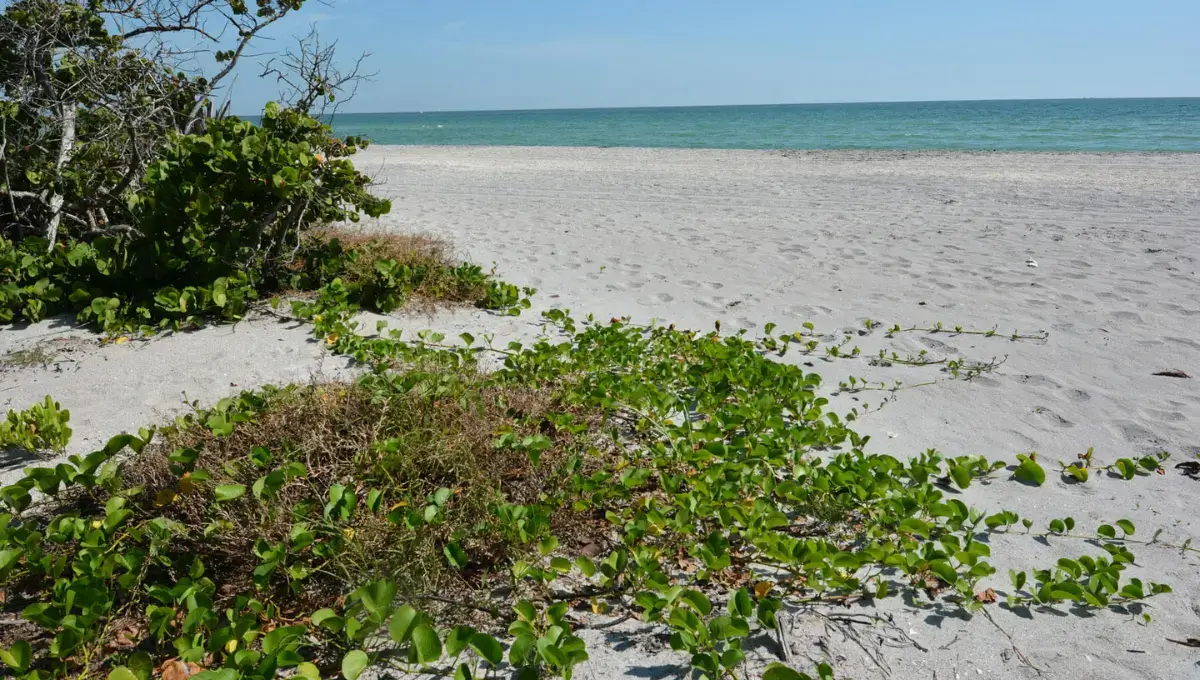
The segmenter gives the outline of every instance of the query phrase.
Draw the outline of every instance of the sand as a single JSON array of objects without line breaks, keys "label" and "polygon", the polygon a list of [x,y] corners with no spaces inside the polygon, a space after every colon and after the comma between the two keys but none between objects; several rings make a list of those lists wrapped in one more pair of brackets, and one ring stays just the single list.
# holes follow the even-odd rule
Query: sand
[{"label": "sand", "polygon": [[[934,367],[870,366],[879,350],[1006,362],[972,381],[949,381],[899,392],[882,410],[861,416],[856,429],[873,437],[867,450],[907,457],[934,447],[947,455],[979,454],[1006,460],[1036,449],[1051,475],[1040,489],[1005,481],[971,485],[961,499],[988,512],[1009,508],[1038,522],[1072,515],[1083,532],[1124,517],[1136,522],[1138,537],[1177,544],[1200,535],[1197,518],[1200,484],[1172,467],[1200,452],[1200,155],[705,151],[630,149],[373,147],[357,160],[395,203],[391,214],[364,227],[430,233],[454,241],[464,257],[490,265],[506,280],[539,288],[533,312],[512,319],[464,309],[431,317],[398,316],[393,326],[493,333],[502,340],[537,337],[537,311],[549,307],[699,328],[759,328],[768,320],[791,332],[807,321],[832,340],[848,332],[861,357],[832,361],[792,356],[826,377],[829,392],[850,375],[913,384],[947,377]],[[1132,574],[1176,588],[1141,611],[1107,611],[1082,616],[1065,608],[1017,613],[992,605],[989,616],[963,617],[951,607],[889,599],[876,606],[790,616],[789,638],[798,667],[829,658],[841,678],[1200,678],[1200,651],[1167,641],[1200,638],[1200,569],[1196,555],[1157,545],[1139,547]],[[151,341],[104,346],[60,320],[0,332],[0,354],[53,339],[74,349],[57,368],[0,368],[0,408],[23,407],[49,393],[71,409],[79,451],[117,432],[180,413],[190,398],[206,403],[246,387],[340,373],[346,366],[308,340],[306,330],[265,318]],[[677,676],[686,661],[640,624],[628,622],[609,630],[585,632],[593,659],[576,673],[584,678]],[[1007,590],[1007,568],[1049,568],[1058,557],[1101,553],[1083,540],[1040,541],[1016,535],[992,539],[997,589]],[[1086,484],[1067,485],[1052,470],[1091,446],[1099,463],[1164,450],[1172,452],[1164,474],[1124,481],[1097,474]],[[1050,333],[1044,342],[948,334],[866,332],[865,320],[900,324]],[[838,411],[878,404],[883,393],[834,396]],[[850,623],[831,614],[889,617],[891,624]],[[751,656],[760,664],[776,652],[762,644]],[[1167,369],[1185,370],[1193,379],[1154,376]],[[22,461],[0,461],[10,479]]]}]

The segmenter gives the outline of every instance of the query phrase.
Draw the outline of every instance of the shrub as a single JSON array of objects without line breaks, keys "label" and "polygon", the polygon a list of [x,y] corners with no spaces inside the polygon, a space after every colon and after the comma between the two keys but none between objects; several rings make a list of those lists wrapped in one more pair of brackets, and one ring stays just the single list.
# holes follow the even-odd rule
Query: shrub
[{"label": "shrub", "polygon": [[[274,677],[276,667],[295,666],[303,657],[333,667],[342,628],[317,628],[323,616],[313,615],[302,658],[269,634],[322,610],[342,610],[345,597],[370,580],[390,579],[392,594],[440,612],[451,601],[452,618],[463,622],[472,606],[490,609],[479,585],[501,578],[513,560],[537,556],[535,544],[505,528],[517,513],[530,533],[550,531],[526,511],[560,484],[578,438],[567,431],[536,461],[519,449],[495,449],[495,430],[506,427],[532,436],[537,426],[515,423],[515,413],[535,419],[551,407],[547,395],[521,388],[489,388],[477,374],[430,365],[396,380],[388,378],[248,392],[180,420],[151,444],[151,432],[115,438],[105,449],[54,468],[32,468],[18,484],[0,490],[0,504],[19,516],[0,513],[0,594],[27,596],[39,604],[23,609],[23,616],[46,632],[30,636],[41,671],[59,675],[99,673],[113,649],[126,665],[138,663],[132,644],[154,654],[156,667],[167,657],[235,670],[244,677]],[[25,513],[34,489],[52,497],[53,511]],[[30,670],[29,664],[8,665],[20,673]]]},{"label": "shrub", "polygon": [[309,227],[337,220],[358,221],[360,212],[374,218],[390,210],[390,203],[367,192],[370,180],[355,169],[349,158],[368,142],[352,137],[341,140],[332,137],[330,127],[305,114],[272,103],[267,106],[260,125],[232,118],[211,121],[206,134],[179,136],[159,161],[149,166],[142,189],[134,199],[142,238],[133,241],[144,279],[208,282],[237,268],[269,273],[282,265],[285,253],[295,254],[301,246],[300,238]]},{"label": "shrub", "polygon": [[[211,97],[226,79],[232,77],[243,54],[267,27],[302,7],[305,0],[126,0],[11,0],[0,12],[0,178],[0,233],[14,240],[34,234],[54,243],[58,238],[89,239],[99,235],[115,235],[137,227],[128,197],[135,192],[147,166],[159,159],[175,134],[201,133],[213,116]],[[307,97],[288,96],[300,111],[329,100],[356,81],[354,72],[342,78],[332,66],[332,49],[316,54],[305,52],[304,68],[275,70],[288,83],[302,84]],[[160,39],[173,34],[189,35],[186,45]],[[215,73],[207,74],[195,67],[203,63],[215,64]],[[208,48],[213,60],[194,58]]]},{"label": "shrub", "polygon": [[129,200],[138,229],[126,235],[57,244],[47,252],[45,240],[29,236],[16,244],[0,238],[0,270],[10,277],[0,288],[0,322],[35,321],[67,308],[105,330],[191,327],[206,319],[233,320],[240,318],[266,285],[272,284],[300,249],[304,232],[315,225],[341,219],[358,220],[359,212],[376,217],[389,209],[389,203],[368,194],[369,179],[354,169],[349,157],[367,143],[357,138],[333,139],[328,126],[302,113],[269,105],[260,126],[233,118],[212,121],[204,135],[178,135],[160,160],[149,167],[139,192]]},{"label": "shrub", "polygon": [[48,395],[43,402],[23,411],[8,411],[4,420],[0,421],[0,448],[18,448],[33,452],[48,450],[63,451],[68,444],[72,431],[67,425],[70,414]]},{"label": "shrub", "polygon": [[[425,235],[349,233],[341,230],[327,230],[315,235],[303,250],[304,256],[287,280],[292,289],[307,290],[319,288],[337,279],[349,292],[347,302],[373,311],[388,312],[411,301],[427,310],[438,304],[475,304],[486,309],[518,312],[531,306],[527,298],[537,292],[532,288],[519,289],[515,286],[494,280],[494,275],[473,264],[455,260],[446,242]],[[494,292],[498,285],[511,294],[497,296]]]}]

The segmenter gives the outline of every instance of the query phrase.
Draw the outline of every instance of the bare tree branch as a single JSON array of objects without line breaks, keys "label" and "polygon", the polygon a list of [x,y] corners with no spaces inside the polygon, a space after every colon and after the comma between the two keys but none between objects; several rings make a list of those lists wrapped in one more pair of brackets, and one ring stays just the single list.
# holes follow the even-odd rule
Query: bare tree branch
[{"label": "bare tree branch", "polygon": [[[9,0],[0,12],[0,103],[15,105],[15,115],[0,115],[0,231],[18,238],[32,232],[46,237],[51,245],[64,238],[60,231],[83,235],[118,230],[111,222],[136,224],[136,217],[124,199],[166,147],[173,134],[203,131],[205,120],[227,114],[228,98],[220,108],[213,103],[214,94],[229,87],[240,64],[255,56],[257,42],[266,38],[265,31],[302,5],[304,0]],[[264,74],[275,77],[291,107],[320,115],[336,101],[348,101],[362,78],[362,57],[345,73],[334,66],[335,43],[323,44],[314,31],[283,57],[269,61]],[[216,73],[205,79],[199,54],[216,54],[220,65]]]},{"label": "bare tree branch", "polygon": [[[323,44],[314,24],[306,37],[298,39],[296,47],[286,50],[284,54],[265,62],[261,78],[275,78],[280,90],[280,100],[295,110],[320,116],[325,115],[330,105],[349,102],[354,97],[360,84],[373,78],[376,73],[362,74],[362,65],[370,55],[366,53],[361,54],[348,71],[342,71],[337,65],[336,59],[337,41]],[[312,111],[319,104],[318,111]]]}]

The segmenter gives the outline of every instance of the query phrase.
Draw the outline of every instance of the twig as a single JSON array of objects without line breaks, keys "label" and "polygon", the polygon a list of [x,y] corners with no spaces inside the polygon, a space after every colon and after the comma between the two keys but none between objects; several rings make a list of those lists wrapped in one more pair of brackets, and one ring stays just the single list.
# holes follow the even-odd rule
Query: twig
[{"label": "twig", "polygon": [[987,619],[991,622],[996,629],[1004,635],[1009,642],[1012,650],[1021,661],[1033,670],[1040,676],[1042,675],[1042,669],[1038,668],[1017,646],[1011,635],[995,621],[990,612],[986,608],[981,611]]},{"label": "twig", "polygon": [[780,657],[784,663],[790,666],[792,665],[792,655],[790,642],[787,638],[787,632],[784,625],[784,618],[788,614],[780,612],[776,614],[776,625],[775,630],[776,636],[776,640],[780,653]]},{"label": "twig", "polygon": [[429,594],[416,595],[416,599],[427,600],[468,608],[487,613],[494,618],[502,619],[505,618],[495,607],[487,607],[467,602],[461,602],[447,598]]},{"label": "twig", "polygon": [[601,630],[615,627],[618,625],[634,618],[633,613],[626,613],[620,617],[611,621],[600,624],[583,626],[583,627],[594,630]]}]

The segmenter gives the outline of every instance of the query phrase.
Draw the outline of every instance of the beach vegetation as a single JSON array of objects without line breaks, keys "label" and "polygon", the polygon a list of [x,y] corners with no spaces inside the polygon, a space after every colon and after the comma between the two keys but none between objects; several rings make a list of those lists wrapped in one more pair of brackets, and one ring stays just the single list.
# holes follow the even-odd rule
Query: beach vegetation
[{"label": "beach vegetation", "polygon": [[[971,615],[992,606],[1064,608],[1063,612],[1133,607],[1170,589],[1129,575],[1135,544],[1191,549],[1135,538],[1133,524],[1122,518],[1083,532],[1072,518],[1052,519],[1042,534],[1013,510],[984,514],[949,492],[975,483],[1011,483],[995,475],[1006,464],[981,457],[948,458],[932,450],[910,459],[864,452],[868,440],[828,407],[818,374],[770,358],[762,339],[615,320],[575,319],[567,309],[542,312],[547,337],[529,345],[423,332],[407,338],[383,322],[367,334],[337,279],[292,308],[332,352],[352,357],[365,371],[356,381],[253,390],[182,417],[161,429],[116,437],[103,449],[52,468],[34,468],[0,493],[1,610],[32,627],[23,640],[6,642],[4,661],[19,677],[83,676],[136,677],[174,663],[206,678],[273,677],[280,673],[355,680],[372,666],[474,679],[496,672],[569,677],[589,655],[578,629],[623,615],[664,626],[671,646],[704,678],[745,678],[749,643],[781,634],[780,612],[902,596]],[[1092,550],[997,577],[988,536],[1021,525],[1032,540],[1078,541]],[[1020,455],[1012,475],[1028,483],[1045,483],[1038,458]],[[801,669],[780,663],[761,671],[765,677],[807,677]],[[494,372],[480,370],[485,356],[501,361]]]},{"label": "beach vegetation", "polygon": [[0,367],[19,369],[38,367],[44,368],[58,361],[59,354],[50,344],[44,342],[25,349],[13,350],[0,357]]},{"label": "beach vegetation", "polygon": [[[269,103],[257,123],[212,110],[213,93],[264,29],[303,5],[302,0],[262,0],[254,6],[235,0],[196,0],[185,8],[150,0],[80,3],[73,0],[25,0],[8,4],[0,18],[0,239],[0,323],[33,322],[65,311],[108,333],[186,329],[211,321],[235,321],[266,297],[288,289],[320,287],[340,276],[363,308],[390,311],[414,296],[427,300],[468,301],[496,309],[520,309],[527,295],[473,265],[450,261],[439,251],[418,262],[388,257],[384,238],[377,238],[349,247],[315,233],[331,225],[386,214],[391,203],[370,193],[371,179],[354,168],[350,157],[369,143],[357,137],[337,138],[321,115],[335,101],[344,101],[360,78],[357,65],[346,73],[336,68],[333,48],[310,35],[295,52],[268,64],[267,73],[288,86],[285,101]],[[236,30],[237,46],[217,52],[217,74],[181,71],[189,56],[157,38],[180,30],[206,37],[222,26]]]},{"label": "beach vegetation", "polygon": [[68,425],[71,413],[47,395],[42,402],[33,404],[30,408],[21,411],[8,410],[4,419],[0,421],[0,449],[18,449],[35,453],[45,451],[63,451],[69,442],[72,430]]},{"label": "beach vegetation", "polygon": [[[390,210],[351,161],[367,140],[335,137],[321,115],[358,77],[334,69],[331,49],[313,38],[265,69],[291,91],[254,124],[215,109],[214,94],[262,31],[304,4],[303,0],[122,0],[15,0],[0,19],[0,323],[31,322],[65,311],[108,333],[155,332],[239,319],[269,297],[310,326],[314,340],[360,369],[355,379],[251,390],[51,465],[33,465],[0,491],[0,661],[12,677],[129,680],[358,679],[373,669],[452,677],[571,677],[589,656],[581,629],[631,618],[656,625],[698,678],[742,680],[757,641],[783,638],[784,615],[901,597],[919,606],[969,617],[999,606],[1068,615],[1137,611],[1171,586],[1138,578],[1133,547],[1193,551],[1191,545],[1141,538],[1125,517],[1087,529],[1071,517],[1050,518],[1044,532],[1013,510],[985,513],[957,496],[973,484],[1045,485],[1048,476],[1037,453],[1019,454],[1014,462],[928,451],[911,458],[867,451],[870,438],[853,429],[860,411],[834,412],[819,374],[779,360],[791,350],[832,363],[861,357],[852,332],[819,336],[811,322],[790,333],[706,332],[544,310],[544,335],[530,344],[422,331],[408,336],[382,320],[365,330],[360,311],[468,303],[510,315],[530,310],[533,290],[498,281],[480,266],[458,262],[439,240],[333,228]],[[0,421],[0,445],[34,451],[65,449],[70,414],[48,398]],[[1004,363],[920,354],[879,356],[877,365],[939,366],[942,378],[907,384],[847,378],[837,392],[887,391],[979,378]],[[1001,533],[1014,540],[1078,544],[1062,558],[998,573],[991,554]],[[160,36],[183,31],[206,38],[224,25],[235,44],[215,49],[216,73],[187,72],[185,55]],[[863,329],[1045,342],[1047,334],[866,321]],[[1104,470],[1135,484],[1162,472],[1163,455],[1119,459]],[[800,671],[781,642],[782,662],[758,670],[769,680],[834,677],[826,662]],[[1090,451],[1062,472],[1081,483],[1095,467]]]}]

